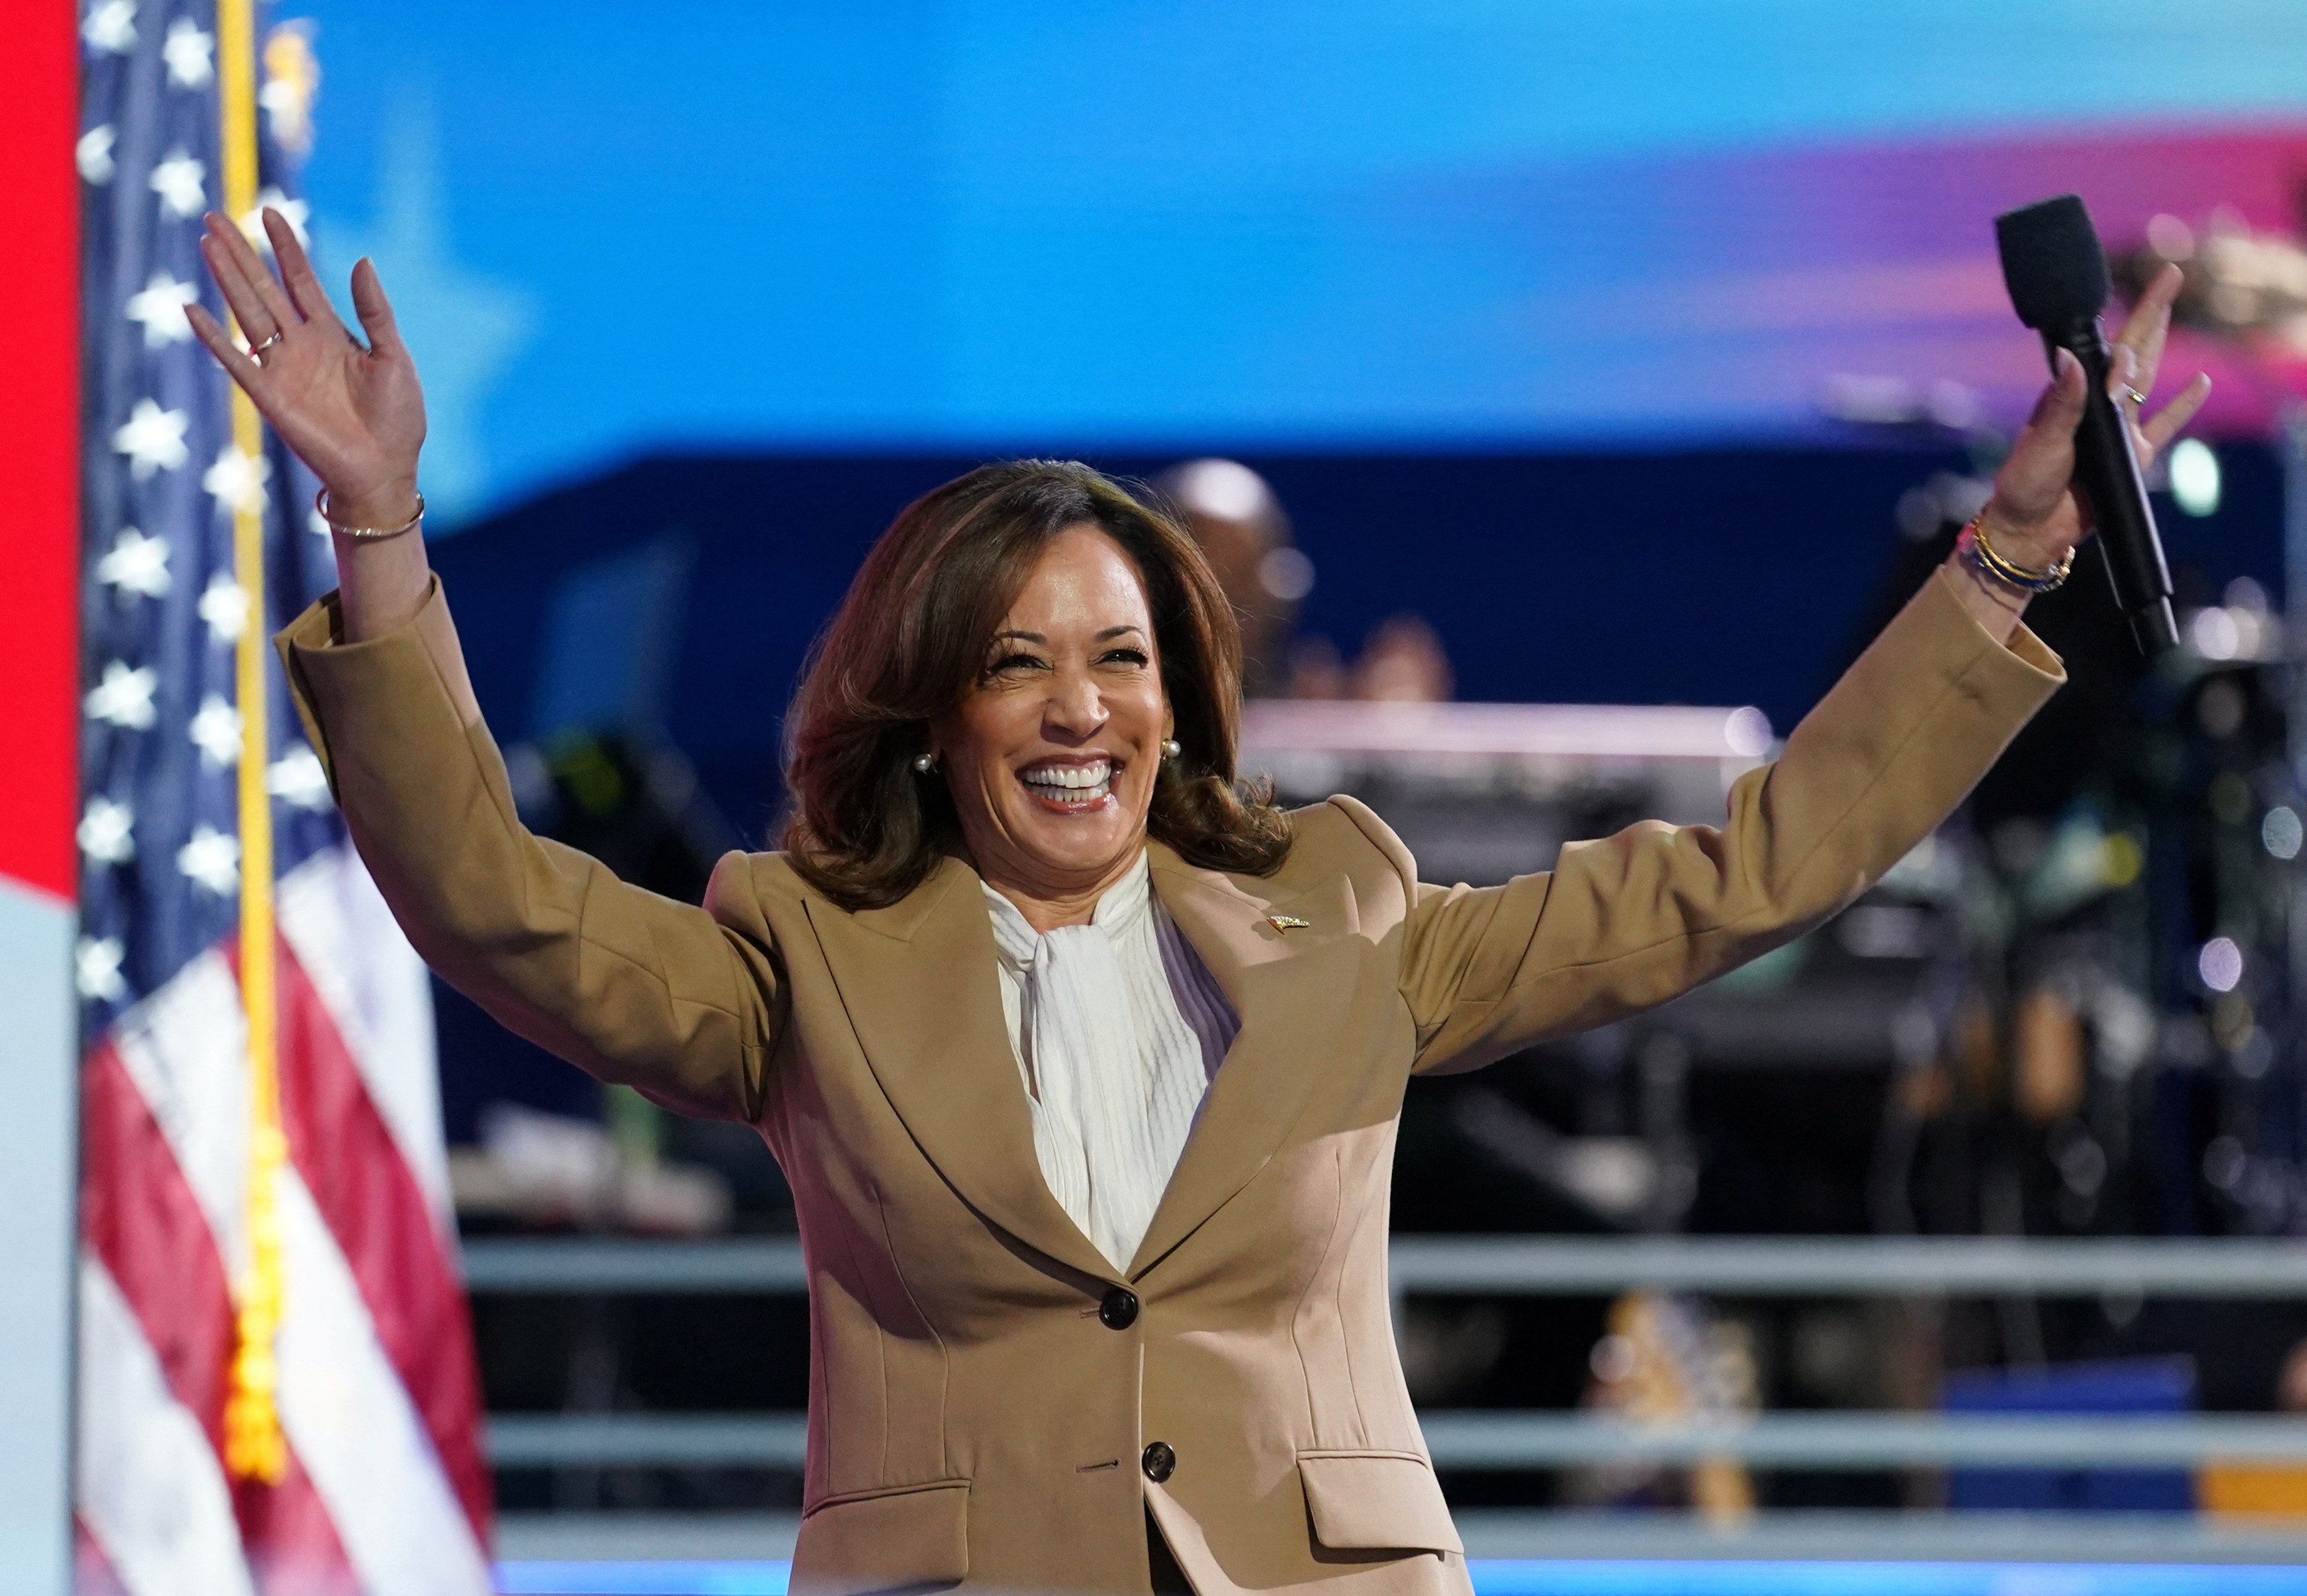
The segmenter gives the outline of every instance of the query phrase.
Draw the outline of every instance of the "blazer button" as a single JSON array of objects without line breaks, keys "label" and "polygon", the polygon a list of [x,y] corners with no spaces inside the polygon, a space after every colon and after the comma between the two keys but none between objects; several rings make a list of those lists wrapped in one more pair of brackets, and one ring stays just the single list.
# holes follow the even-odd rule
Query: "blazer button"
[{"label": "blazer button", "polygon": [[1140,1308],[1139,1300],[1132,1291],[1118,1285],[1110,1289],[1102,1297],[1098,1312],[1101,1322],[1111,1329],[1118,1331],[1129,1327],[1137,1318]]},{"label": "blazer button", "polygon": [[1176,1465],[1176,1455],[1172,1447],[1165,1442],[1154,1441],[1145,1447],[1141,1460],[1143,1472],[1149,1480],[1155,1483],[1165,1482],[1172,1474]]}]

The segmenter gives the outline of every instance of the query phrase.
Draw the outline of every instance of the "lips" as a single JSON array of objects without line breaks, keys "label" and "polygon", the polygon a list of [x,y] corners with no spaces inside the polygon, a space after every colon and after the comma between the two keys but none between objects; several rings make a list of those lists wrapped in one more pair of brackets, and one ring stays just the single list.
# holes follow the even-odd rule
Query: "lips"
[{"label": "lips", "polygon": [[1029,794],[1046,805],[1063,811],[1079,811],[1101,804],[1111,795],[1116,768],[1111,759],[1103,757],[1080,761],[1043,761],[1019,770],[1018,777]]}]

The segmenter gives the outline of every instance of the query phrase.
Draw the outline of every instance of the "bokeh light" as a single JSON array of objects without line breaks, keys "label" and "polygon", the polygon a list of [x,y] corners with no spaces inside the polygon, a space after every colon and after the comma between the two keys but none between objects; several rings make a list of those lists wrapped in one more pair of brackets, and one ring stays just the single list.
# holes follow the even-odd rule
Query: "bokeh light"
[{"label": "bokeh light", "polygon": [[2276,859],[2289,861],[2298,856],[2303,840],[2307,840],[2307,828],[2303,828],[2300,815],[2290,807],[2279,805],[2268,811],[2262,821],[2260,835],[2263,846]]},{"label": "bokeh light", "polygon": [[2176,505],[2189,516],[2206,517],[2217,512],[2222,497],[2222,472],[2217,456],[2208,445],[2197,438],[2180,439],[2172,448],[2168,458],[2169,486]]},{"label": "bokeh light", "polygon": [[2202,946],[2198,955],[2197,966],[2201,981],[2210,991],[2223,993],[2234,991],[2242,979],[2244,963],[2242,950],[2232,939],[2224,936],[2212,939]]}]

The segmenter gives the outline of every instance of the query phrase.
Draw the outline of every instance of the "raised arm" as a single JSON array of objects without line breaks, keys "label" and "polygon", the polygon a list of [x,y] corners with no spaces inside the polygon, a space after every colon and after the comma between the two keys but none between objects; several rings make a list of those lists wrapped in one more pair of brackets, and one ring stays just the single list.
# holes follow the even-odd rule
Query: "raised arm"
[{"label": "raised arm", "polygon": [[[336,534],[340,588],[290,624],[277,639],[296,705],[360,854],[412,943],[433,967],[511,1029],[605,1080],[626,1083],[681,1111],[742,1119],[758,1118],[785,1000],[777,957],[742,854],[723,859],[701,909],[630,887],[587,855],[528,834],[517,818],[502,761],[476,703],[448,608],[414,531],[382,539]],[[353,272],[353,299],[369,341],[364,348],[336,319],[290,229],[270,210],[264,219],[282,274],[278,281],[236,228],[211,216],[202,251],[253,352],[242,353],[210,316],[191,309],[195,331],[279,433],[329,486],[330,519],[341,528],[390,529],[415,517],[416,459],[425,429],[419,386],[373,267],[364,260]]]},{"label": "raised arm", "polygon": [[[1788,738],[1780,759],[1735,785],[1725,826],[1678,828],[1646,821],[1605,839],[1565,845],[1554,871],[1481,890],[1418,886],[1405,935],[1402,990],[1418,1027],[1420,1069],[1473,1068],[1544,1038],[1589,1028],[1658,1004],[1796,937],[1846,905],[1946,818],[2063,678],[2059,663],[2020,623],[2026,597],[1955,556],[1932,579]],[[2064,357],[2000,473],[1982,522],[1999,553],[2030,569],[2054,565],[2089,529],[2068,485],[2083,392],[2080,367]],[[2170,269],[2143,294],[2119,341],[2113,381],[2142,393],[2151,388],[2180,275]],[[2151,421],[2129,406],[2141,460],[2151,459],[2200,408],[2209,383],[2200,375]]]}]

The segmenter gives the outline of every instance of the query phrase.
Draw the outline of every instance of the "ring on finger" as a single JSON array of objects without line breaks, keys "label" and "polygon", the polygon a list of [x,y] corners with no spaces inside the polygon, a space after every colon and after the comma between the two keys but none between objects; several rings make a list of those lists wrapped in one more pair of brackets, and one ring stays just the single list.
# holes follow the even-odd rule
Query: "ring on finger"
[{"label": "ring on finger", "polygon": [[284,340],[285,331],[277,328],[270,335],[262,340],[251,346],[248,352],[251,357],[256,359],[260,365],[263,364],[262,357],[264,353]]},{"label": "ring on finger", "polygon": [[2134,386],[2127,385],[2123,388],[2122,397],[2125,399],[2135,408],[2143,407],[2148,396]]}]

